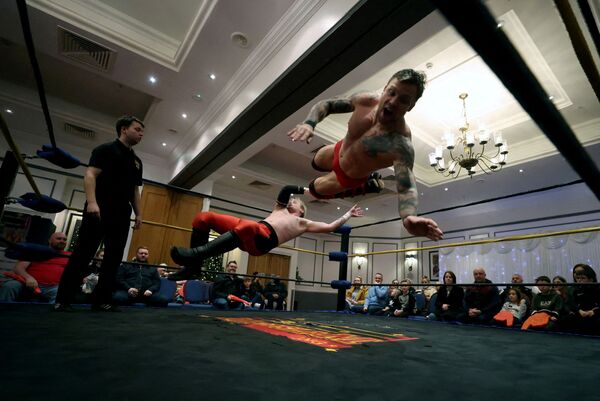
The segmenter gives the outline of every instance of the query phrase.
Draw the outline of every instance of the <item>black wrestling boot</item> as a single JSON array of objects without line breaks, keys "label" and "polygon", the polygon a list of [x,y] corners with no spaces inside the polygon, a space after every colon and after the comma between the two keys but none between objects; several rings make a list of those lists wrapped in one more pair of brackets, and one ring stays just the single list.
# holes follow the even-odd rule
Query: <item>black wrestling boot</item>
[{"label": "black wrestling boot", "polygon": [[379,193],[385,188],[385,184],[381,178],[381,174],[377,172],[372,172],[369,176],[368,180],[363,184],[361,186],[338,193],[335,196],[335,198],[349,198],[357,196],[364,195],[370,193]]},{"label": "black wrestling boot", "polygon": [[[182,269],[178,271],[172,273],[167,277],[169,280],[176,281],[185,280],[195,278],[201,272],[202,266],[204,259],[200,259],[191,266],[187,267],[182,267]],[[208,244],[209,235],[209,231],[201,230],[194,228],[192,231],[190,242],[190,248],[197,248],[204,245]]]},{"label": "black wrestling boot", "polygon": [[215,239],[199,247],[191,248],[175,247],[171,248],[171,257],[174,262],[185,267],[177,272],[170,274],[168,278],[175,281],[188,279],[201,272],[199,265],[207,258],[225,253],[238,247],[241,243],[237,235],[230,230]]}]

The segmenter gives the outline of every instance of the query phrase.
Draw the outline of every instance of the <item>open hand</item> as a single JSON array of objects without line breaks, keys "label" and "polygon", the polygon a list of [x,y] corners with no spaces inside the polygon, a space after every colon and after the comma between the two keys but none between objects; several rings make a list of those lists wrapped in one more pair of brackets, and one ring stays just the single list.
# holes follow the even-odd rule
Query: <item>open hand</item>
[{"label": "open hand", "polygon": [[431,219],[415,216],[409,216],[403,219],[403,224],[407,231],[411,234],[415,236],[423,236],[435,241],[443,239],[443,233],[438,226],[436,222]]},{"label": "open hand", "polygon": [[309,144],[314,134],[313,127],[308,124],[298,124],[295,128],[289,131],[287,135],[293,142],[298,141],[305,141]]},{"label": "open hand", "polygon": [[356,204],[349,210],[349,211],[352,217],[360,217],[364,216],[364,212],[362,208]]}]

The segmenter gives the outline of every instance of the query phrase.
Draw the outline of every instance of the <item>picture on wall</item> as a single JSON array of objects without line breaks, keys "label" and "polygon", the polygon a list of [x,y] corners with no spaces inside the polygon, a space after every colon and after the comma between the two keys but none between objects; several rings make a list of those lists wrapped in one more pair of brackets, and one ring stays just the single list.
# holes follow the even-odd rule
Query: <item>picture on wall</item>
[{"label": "picture on wall", "polygon": [[430,251],[429,254],[429,273],[430,281],[434,282],[435,281],[439,281],[439,251],[435,250],[436,251]]}]

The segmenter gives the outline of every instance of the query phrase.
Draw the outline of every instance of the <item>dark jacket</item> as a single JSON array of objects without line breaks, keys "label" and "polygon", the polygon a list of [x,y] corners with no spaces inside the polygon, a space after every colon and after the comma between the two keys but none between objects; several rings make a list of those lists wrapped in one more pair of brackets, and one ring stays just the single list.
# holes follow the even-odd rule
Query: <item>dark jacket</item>
[{"label": "dark jacket", "polygon": [[286,298],[288,294],[287,288],[282,282],[273,280],[265,286],[263,295],[269,300],[273,300],[273,294],[279,294],[279,299],[282,300]]},{"label": "dark jacket", "polygon": [[240,289],[243,284],[242,280],[236,276],[232,277],[229,275],[223,275],[214,282],[212,289],[212,300],[219,298],[227,298],[228,295],[233,295],[240,296]]},{"label": "dark jacket", "polygon": [[[474,308],[481,310],[482,314],[489,316],[495,314],[501,307],[498,287],[491,285],[489,286],[467,286],[465,293],[465,306],[467,309]],[[485,279],[485,283],[493,283],[489,280]]]},{"label": "dark jacket", "polygon": [[[442,307],[443,304],[449,304],[449,310],[456,311],[462,311],[463,307],[464,291],[462,287],[456,286],[449,287],[445,286],[441,286],[437,292],[436,302],[435,304],[436,314],[443,314]],[[448,293],[447,288],[452,288],[449,294]]]},{"label": "dark jacket", "polygon": [[159,274],[156,268],[137,264],[124,263],[119,266],[117,277],[117,289],[122,289],[126,291],[130,288],[136,288],[142,293],[149,289],[153,294],[159,291],[161,283]]}]

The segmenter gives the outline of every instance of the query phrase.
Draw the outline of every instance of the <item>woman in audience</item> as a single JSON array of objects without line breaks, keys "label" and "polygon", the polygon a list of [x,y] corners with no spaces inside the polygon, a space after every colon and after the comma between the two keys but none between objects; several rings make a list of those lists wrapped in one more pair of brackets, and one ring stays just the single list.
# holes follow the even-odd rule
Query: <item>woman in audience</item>
[{"label": "woman in audience", "polygon": [[570,306],[566,324],[567,328],[574,331],[585,334],[600,334],[600,288],[597,286],[585,285],[591,283],[597,283],[597,277],[595,272],[588,264],[576,264],[573,269],[573,275],[575,283],[580,284],[570,288]]},{"label": "woman in audience", "polygon": [[435,313],[431,313],[427,318],[433,320],[455,321],[457,316],[464,311],[463,306],[464,292],[463,288],[452,284],[456,284],[456,275],[451,271],[445,271],[443,278],[443,282],[438,291],[435,306]]}]

